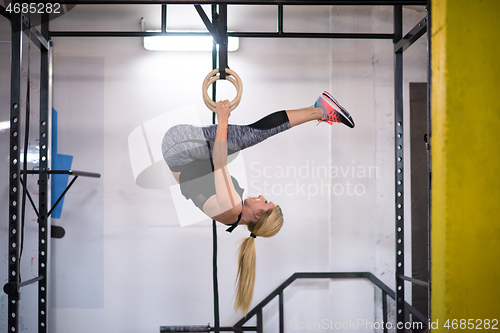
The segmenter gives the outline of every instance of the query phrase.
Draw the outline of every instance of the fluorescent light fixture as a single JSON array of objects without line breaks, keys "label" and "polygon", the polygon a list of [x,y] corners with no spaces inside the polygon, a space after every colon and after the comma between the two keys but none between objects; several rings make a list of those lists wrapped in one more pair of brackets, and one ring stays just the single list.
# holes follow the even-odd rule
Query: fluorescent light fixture
[{"label": "fluorescent light fixture", "polygon": [[[213,40],[211,36],[189,35],[185,35],[181,36],[177,35],[164,35],[162,36],[152,36],[144,37],[144,49],[152,51],[212,51],[213,44]],[[235,52],[239,47],[239,37],[228,37],[228,52]],[[184,31],[187,32],[196,32],[194,31]]]}]

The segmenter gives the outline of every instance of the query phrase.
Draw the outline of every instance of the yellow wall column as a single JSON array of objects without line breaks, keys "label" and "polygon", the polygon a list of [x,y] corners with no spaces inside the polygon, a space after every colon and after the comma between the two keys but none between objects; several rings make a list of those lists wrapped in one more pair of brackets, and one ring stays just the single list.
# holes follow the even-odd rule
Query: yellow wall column
[{"label": "yellow wall column", "polygon": [[449,318],[450,326],[455,318],[460,329],[460,320],[474,319],[466,324],[478,325],[482,319],[482,328],[486,329],[484,320],[498,320],[496,328],[500,329],[500,258],[500,0],[432,0],[432,173],[432,321],[440,324],[433,332],[447,331],[444,325]]}]

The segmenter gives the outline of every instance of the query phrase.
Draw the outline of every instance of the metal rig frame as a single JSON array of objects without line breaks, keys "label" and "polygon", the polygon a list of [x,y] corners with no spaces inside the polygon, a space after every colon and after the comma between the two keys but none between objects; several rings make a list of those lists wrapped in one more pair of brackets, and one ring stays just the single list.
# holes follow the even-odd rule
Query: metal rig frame
[{"label": "metal rig frame", "polygon": [[[51,70],[50,59],[50,49],[48,23],[49,19],[48,15],[42,15],[41,33],[34,27],[26,16],[13,12],[10,16],[2,7],[0,13],[11,21],[12,38],[11,43],[11,89],[10,112],[10,124],[9,191],[9,271],[8,282],[4,285],[3,290],[8,296],[8,326],[10,332],[19,332],[19,306],[20,288],[38,282],[38,332],[48,332],[48,308],[49,300],[48,283],[50,274],[49,257],[51,226],[48,220],[52,212],[79,176],[86,177],[99,178],[100,174],[71,170],[49,170],[49,137],[50,123],[49,110]],[[40,150],[38,170],[26,170],[26,163],[21,171],[20,164],[20,135],[29,132],[29,121],[25,121],[24,133],[20,127],[21,120],[20,105],[22,50],[22,35],[25,31],[31,40],[40,50],[40,97],[39,140]],[[20,184],[28,197],[37,215],[38,229],[38,277],[25,281],[20,280],[20,246],[22,230],[21,220],[25,217],[20,215]],[[48,185],[50,174],[66,174],[74,176],[72,180],[50,210]],[[28,191],[26,179],[29,174],[38,175],[38,190],[39,194],[38,211]]]},{"label": "metal rig frame", "polygon": [[[213,48],[213,68],[217,66],[217,52],[219,57],[219,68],[227,68],[227,37],[232,36],[244,38],[315,38],[338,39],[392,39],[394,44],[395,148],[396,275],[396,292],[392,291],[370,273],[297,273],[293,275],[237,323],[231,327],[219,327],[216,257],[217,249],[215,223],[213,224],[214,238],[214,326],[188,326],[162,327],[162,332],[174,331],[178,332],[209,331],[253,331],[262,332],[262,307],[279,294],[280,332],[283,332],[283,290],[297,278],[367,278],[382,290],[384,317],[387,321],[387,294],[396,300],[396,322],[408,323],[408,312],[423,322],[426,329],[426,318],[405,301],[403,282],[407,281],[428,287],[430,303],[430,240],[428,261],[429,275],[428,282],[417,280],[404,275],[404,192],[403,79],[403,52],[430,29],[430,0],[311,0],[272,0],[268,1],[246,0],[211,1],[207,0],[190,1],[132,0],[81,0],[63,0],[58,3],[86,5],[114,4],[118,5],[133,4],[139,5],[152,4],[162,5],[161,32],[69,31],[49,31],[49,16],[42,17],[41,33],[34,28],[27,17],[20,13],[9,13],[0,6],[0,14],[12,22],[10,132],[9,211],[9,279],[3,290],[8,294],[8,330],[13,333],[19,331],[19,314],[20,288],[38,281],[38,332],[49,332],[48,317],[48,256],[50,228],[48,202],[48,186],[50,173],[67,173],[75,176],[69,187],[78,176],[99,177],[98,174],[66,170],[50,170],[48,152],[50,69],[50,37],[140,37],[160,35],[181,35],[190,33],[172,33],[167,31],[167,4],[191,4],[195,6],[208,30],[204,35],[210,34],[220,46],[219,52]],[[39,235],[39,276],[28,281],[20,282],[20,251],[19,247],[20,229],[20,178],[23,173],[20,167],[20,105],[22,46],[22,33],[29,31],[31,40],[41,50],[40,87],[40,150],[39,189],[39,209],[38,213]],[[288,33],[283,31],[283,5],[345,5],[394,6],[394,30],[393,34],[381,33]],[[278,7],[277,32],[227,32],[227,9],[227,5],[274,5]],[[422,5],[428,7],[428,15],[403,37],[402,5]],[[430,135],[430,33],[427,37],[428,46],[428,138]],[[207,17],[199,4],[212,4],[212,23]],[[253,315],[257,315],[257,327],[243,326]],[[398,333],[405,332],[405,328],[397,328]],[[213,98],[215,99],[215,84],[213,84]],[[430,148],[428,144],[429,162],[430,168]],[[430,233],[430,214],[428,220]]]},{"label": "metal rig frame", "polygon": [[[11,81],[10,126],[9,210],[9,272],[8,283],[4,285],[4,290],[8,295],[8,326],[10,332],[19,332],[19,312],[20,288],[38,281],[38,320],[40,332],[46,332],[47,328],[48,308],[47,304],[48,266],[47,268],[50,224],[47,223],[48,217],[48,178],[49,170],[48,166],[49,160],[48,155],[49,139],[49,66],[48,17],[44,16],[45,21],[41,27],[41,33],[34,28],[26,17],[19,13],[13,13],[10,18],[12,26]],[[40,151],[39,174],[39,213],[38,220],[39,228],[38,255],[39,262],[38,277],[21,283],[20,278],[20,249],[19,245],[21,230],[19,209],[20,189],[20,178],[22,174],[20,170],[20,138],[22,132],[20,126],[20,101],[22,50],[22,34],[25,29],[31,30],[30,39],[39,47],[41,54],[40,85]]]}]

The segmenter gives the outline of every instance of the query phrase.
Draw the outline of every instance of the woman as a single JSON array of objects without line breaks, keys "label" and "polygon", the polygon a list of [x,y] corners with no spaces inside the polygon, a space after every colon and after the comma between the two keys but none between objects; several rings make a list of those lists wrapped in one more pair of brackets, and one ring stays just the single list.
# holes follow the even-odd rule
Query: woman
[{"label": "woman", "polygon": [[292,127],[314,120],[331,124],[338,122],[353,128],[354,123],[348,112],[327,92],[323,92],[312,107],[275,112],[250,125],[232,125],[227,123],[230,115],[229,101],[221,101],[217,103],[217,113],[218,125],[203,126],[177,125],[168,130],[164,137],[162,144],[163,156],[176,180],[180,185],[182,194],[212,219],[231,226],[226,230],[230,232],[238,225],[246,225],[251,235],[243,241],[239,249],[237,285],[235,309],[247,313],[252,300],[255,280],[255,245],[254,240],[257,236],[264,237],[272,237],[279,231],[283,223],[281,207],[261,196],[242,199],[243,191],[236,180],[229,173],[227,168],[228,158],[233,158],[240,150],[250,147]]}]

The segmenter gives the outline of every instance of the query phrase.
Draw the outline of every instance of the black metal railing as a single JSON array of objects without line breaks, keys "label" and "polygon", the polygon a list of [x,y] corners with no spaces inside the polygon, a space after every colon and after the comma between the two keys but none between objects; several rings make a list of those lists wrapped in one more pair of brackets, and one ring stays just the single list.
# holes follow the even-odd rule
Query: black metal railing
[{"label": "black metal railing", "polygon": [[[229,331],[239,333],[251,331],[261,333],[263,332],[263,308],[278,296],[279,298],[279,332],[284,333],[284,290],[293,283],[296,279],[366,279],[370,281],[382,291],[382,300],[383,322],[388,324],[387,295],[395,300],[396,293],[370,272],[301,272],[293,274],[250,311],[232,327],[220,327],[220,331]],[[214,331],[214,327],[206,326],[164,326],[160,327],[160,332],[207,332]],[[406,302],[405,307],[412,316],[422,324],[414,326],[423,331],[427,326],[427,318],[411,305]],[[256,318],[256,326],[243,326],[255,316]],[[388,331],[388,325],[384,325],[384,333]],[[418,330],[413,329],[414,333]]]}]

